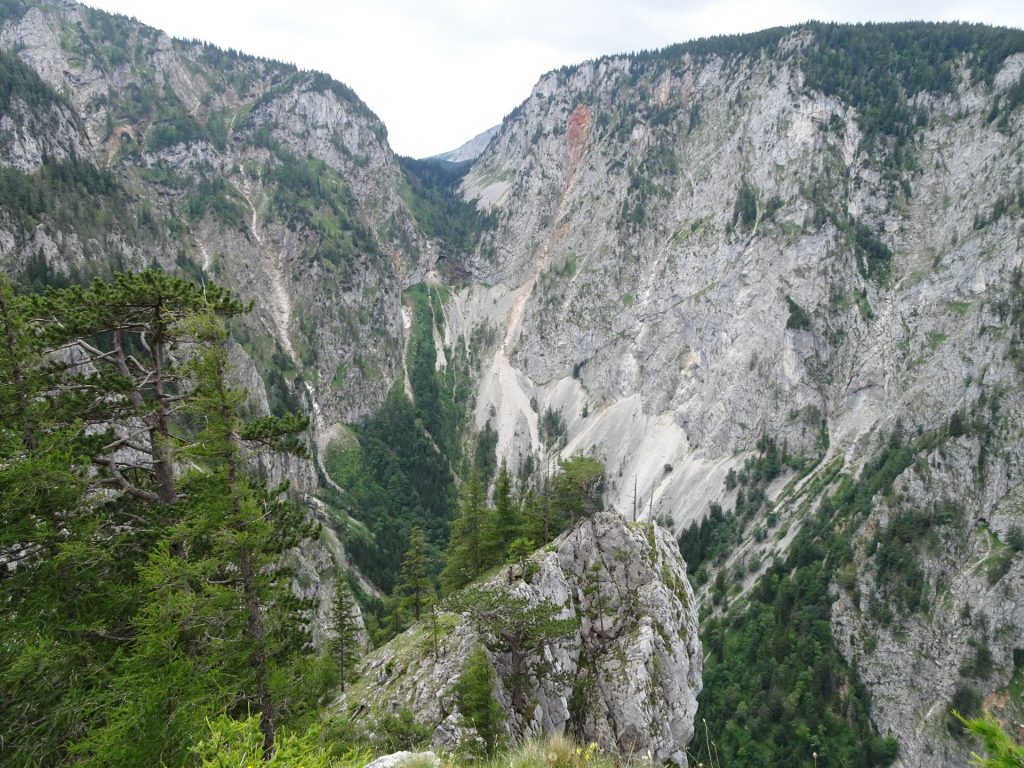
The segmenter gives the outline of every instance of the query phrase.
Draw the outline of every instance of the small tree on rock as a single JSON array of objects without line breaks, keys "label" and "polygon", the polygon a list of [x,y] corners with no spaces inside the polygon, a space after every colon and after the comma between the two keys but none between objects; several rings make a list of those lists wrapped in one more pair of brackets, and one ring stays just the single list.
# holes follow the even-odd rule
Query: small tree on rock
[{"label": "small tree on rock", "polygon": [[410,533],[408,546],[402,566],[400,583],[397,589],[398,594],[402,596],[402,607],[412,611],[414,621],[419,621],[423,610],[433,596],[433,585],[429,576],[426,539],[422,527],[414,526]]},{"label": "small tree on rock", "polygon": [[341,682],[341,690],[344,690],[346,681],[359,657],[357,608],[350,588],[343,574],[336,579],[333,606],[333,624],[335,636],[332,646],[334,655],[338,662]]}]

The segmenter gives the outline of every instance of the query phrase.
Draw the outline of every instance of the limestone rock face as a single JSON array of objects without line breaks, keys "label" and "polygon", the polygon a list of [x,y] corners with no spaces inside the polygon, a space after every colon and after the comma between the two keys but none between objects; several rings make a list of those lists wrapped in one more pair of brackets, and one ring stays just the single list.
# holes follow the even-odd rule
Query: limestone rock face
[{"label": "limestone rock face", "polygon": [[[620,754],[651,754],[656,762],[668,761],[685,766],[685,746],[692,737],[702,666],[696,605],[676,543],[666,531],[654,525],[629,523],[615,513],[601,513],[581,522],[532,557],[525,567],[507,565],[480,587],[508,601],[521,601],[525,606],[552,605],[554,618],[574,620],[576,629],[566,636],[529,650],[525,682],[516,682],[516,662],[508,652],[490,651],[497,678],[496,697],[506,711],[510,736],[566,732]],[[420,623],[363,661],[360,681],[348,689],[337,706],[343,711],[366,718],[375,705],[392,714],[406,708],[422,723],[434,729],[434,745],[451,748],[470,736],[461,718],[452,688],[477,644],[494,647],[487,623],[474,621],[470,614],[443,613]]]},{"label": "limestone rock face", "polygon": [[[293,491],[308,497],[312,516],[329,527],[336,523],[314,500],[326,445],[344,424],[374,413],[404,369],[401,288],[420,279],[431,252],[401,195],[402,172],[386,141],[386,128],[349,88],[325,75],[192,42],[173,39],[156,29],[67,0],[12,4],[0,14],[0,41],[14,87],[0,112],[0,167],[22,184],[27,205],[0,199],[0,270],[39,285],[152,266],[221,284],[254,306],[233,328],[232,362],[252,413],[305,412],[310,416],[312,461],[275,457],[260,467],[272,482],[290,480]],[[322,641],[333,577],[349,565],[339,538],[331,530],[314,546],[297,553],[305,596],[321,598],[314,633]]]},{"label": "limestone rock face", "polygon": [[[476,423],[496,429],[498,454],[514,468],[527,460],[541,464],[581,451],[595,454],[607,467],[609,506],[625,511],[636,496],[643,514],[674,523],[677,534],[706,516],[711,501],[731,513],[738,495],[724,480],[750,457],[760,436],[770,435],[796,454],[821,457],[806,478],[786,472],[766,492],[771,512],[745,524],[740,545],[708,573],[708,585],[719,572],[744,596],[775,557],[783,556],[811,510],[837,489],[838,473],[855,479],[895,433],[897,441],[940,432],[945,443],[920,453],[893,487],[882,490],[856,536],[855,563],[835,590],[834,637],[847,659],[861,670],[873,699],[872,718],[882,734],[897,737],[902,766],[966,765],[967,749],[948,735],[946,712],[965,690],[1019,722],[1020,637],[1024,634],[1019,528],[1024,527],[1024,367],[1021,363],[1024,109],[999,110],[1024,70],[1024,53],[1012,53],[983,78],[966,55],[950,55],[950,87],[898,95],[895,102],[918,116],[899,123],[904,139],[879,131],[867,110],[813,85],[808,59],[825,45],[811,26],[782,32],[755,55],[682,46],[647,56],[612,56],[546,74],[504,124],[463,182],[462,193],[498,221],[463,268],[475,278],[448,302],[446,343],[455,346],[483,327],[498,330],[484,356],[475,404]],[[914,612],[893,603],[873,552],[888,527],[912,512],[935,530],[906,559],[924,601]],[[566,432],[557,442],[544,435],[542,421],[549,410],[563,417]],[[959,511],[956,525],[940,523],[938,511],[950,504]],[[871,270],[868,251],[888,255],[885,270]]]},{"label": "limestone rock face", "polygon": [[[729,467],[740,465],[762,433],[784,438],[795,451],[811,448],[825,423],[833,452],[859,462],[870,437],[898,421],[927,429],[950,417],[986,367],[1009,387],[1003,343],[986,335],[990,307],[1014,292],[1013,276],[1022,264],[1020,220],[996,201],[1016,197],[1024,145],[1019,108],[1003,130],[985,120],[1020,72],[1022,53],[1007,58],[990,85],[971,77],[957,59],[961,79],[949,95],[920,94],[909,101],[928,115],[913,130],[915,165],[901,174],[892,171],[890,140],[866,141],[862,114],[841,100],[808,86],[800,52],[818,45],[810,30],[793,30],[759,56],[667,53],[649,58],[611,57],[547,74],[505,123],[463,182],[464,195],[495,214],[498,224],[464,268],[477,277],[450,305],[453,343],[484,323],[501,330],[482,371],[474,413],[498,431],[498,453],[516,467],[530,451],[547,451],[537,423],[546,408],[562,414],[568,428],[563,453],[593,449],[616,478],[609,500],[627,509],[634,489],[679,528],[705,515],[708,501],[723,501],[722,480]],[[868,276],[862,252],[838,221],[857,221],[893,254],[887,279]],[[737,215],[741,191],[757,200],[748,222]],[[809,316],[806,326],[791,326],[791,301]]]},{"label": "limestone rock face", "polygon": [[260,388],[305,404],[313,414],[318,446],[326,445],[334,425],[373,413],[402,369],[401,287],[421,279],[431,252],[401,196],[402,173],[386,139],[386,128],[349,88],[327,76],[171,38],[157,30],[65,0],[6,14],[0,24],[0,46],[33,71],[51,91],[44,100],[15,92],[0,121],[0,164],[31,175],[45,163],[80,162],[124,189],[107,218],[91,230],[70,217],[23,232],[0,216],[0,267],[17,276],[31,263],[42,262],[53,276],[81,276],[152,265],[219,282],[254,303],[245,346],[261,379]]},{"label": "limestone rock face", "polygon": [[428,764],[438,765],[440,761],[433,752],[416,752],[402,751],[392,754],[383,756],[376,759],[369,763],[366,768],[399,768],[411,760],[415,759],[417,765],[420,766]]}]

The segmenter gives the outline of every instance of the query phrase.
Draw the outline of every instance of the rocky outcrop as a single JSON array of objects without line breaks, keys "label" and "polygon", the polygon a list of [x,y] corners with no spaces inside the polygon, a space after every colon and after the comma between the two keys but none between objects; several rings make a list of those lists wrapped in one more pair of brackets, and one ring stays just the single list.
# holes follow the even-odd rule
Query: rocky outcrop
[{"label": "rocky outcrop", "polygon": [[[967,766],[970,762],[960,745],[943,738],[952,724],[950,708],[964,709],[974,698],[1009,724],[1020,720],[1015,691],[1022,676],[1022,631],[1024,624],[1024,559],[1013,552],[1021,547],[1020,484],[1008,489],[1001,484],[1014,460],[998,446],[985,463],[986,484],[976,482],[981,444],[975,437],[960,437],[925,455],[923,461],[897,478],[891,495],[877,501],[855,544],[859,575],[853,588],[839,590],[832,617],[833,630],[846,656],[857,659],[863,680],[871,689],[875,718],[884,734],[895,736],[902,745],[899,768],[928,768],[937,764]],[[913,555],[882,572],[886,533],[901,528],[914,547]],[[980,490],[996,491],[988,500]],[[1011,396],[1016,411],[1020,397]]]},{"label": "rocky outcrop", "polygon": [[[721,479],[763,433],[785,438],[794,449],[812,446],[824,418],[834,451],[859,461],[868,436],[898,420],[928,429],[963,404],[964,388],[1000,350],[976,354],[988,305],[1011,290],[1012,274],[1022,263],[1019,226],[996,199],[1017,196],[1023,134],[985,121],[1018,73],[1020,54],[1008,58],[990,85],[962,70],[958,86],[942,98],[923,93],[910,101],[925,114],[913,138],[915,161],[895,182],[886,138],[869,145],[857,109],[808,85],[800,53],[817,45],[811,30],[793,30],[756,56],[677,52],[649,57],[610,57],[546,75],[507,121],[465,180],[463,191],[499,217],[468,268],[488,287],[480,321],[511,331],[492,354],[502,365],[485,366],[476,407],[477,422],[500,424],[499,451],[513,466],[543,446],[532,424],[547,407],[561,412],[567,423],[567,451],[595,449],[618,480],[610,498],[625,508],[634,490],[681,526],[705,514],[708,500],[721,500]],[[893,253],[888,279],[866,275],[861,250],[839,223],[854,221]],[[809,315],[807,327],[791,327],[789,299]],[[745,189],[753,206],[749,221],[737,217],[737,202]],[[694,494],[692,481],[703,474],[713,481]],[[586,134],[579,129],[583,108],[592,116]],[[452,304],[474,303],[474,286]],[[1019,109],[1008,118],[1012,127],[1023,119]]]},{"label": "rocky outcrop", "polygon": [[441,763],[433,752],[416,752],[402,751],[377,758],[367,765],[366,768],[400,768],[408,763],[414,764],[419,768],[429,765],[437,765]]},{"label": "rocky outcrop", "polygon": [[347,690],[336,707],[358,719],[373,722],[372,711],[396,713],[407,708],[419,722],[433,728],[435,745],[452,748],[468,736],[452,688],[477,644],[487,646],[497,679],[495,694],[506,713],[510,736],[569,732],[619,754],[651,754],[655,761],[686,765],[685,746],[692,737],[697,695],[700,691],[702,662],[695,601],[676,542],[660,527],[643,523],[631,524],[615,513],[601,513],[580,522],[523,564],[506,566],[477,587],[495,597],[494,606],[522,605],[526,611],[550,606],[551,618],[572,621],[573,631],[526,650],[524,680],[518,675],[520,661],[493,637],[497,630],[486,609],[480,619],[468,601],[462,614],[444,612],[419,624],[364,660],[360,681]]}]

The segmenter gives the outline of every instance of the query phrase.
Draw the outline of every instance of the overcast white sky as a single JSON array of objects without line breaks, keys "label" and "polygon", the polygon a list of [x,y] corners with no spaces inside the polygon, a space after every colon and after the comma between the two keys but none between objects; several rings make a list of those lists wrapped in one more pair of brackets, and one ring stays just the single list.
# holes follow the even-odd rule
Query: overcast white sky
[{"label": "overcast white sky", "polygon": [[401,154],[421,157],[450,150],[498,122],[527,96],[541,73],[602,55],[654,48],[699,37],[745,32],[815,19],[842,21],[961,20],[1024,28],[1024,2],[1018,0],[791,0],[398,0],[175,0],[86,0],[87,5],[133,16],[176,37],[193,38],[323,71],[350,86],[387,125],[391,146]]}]

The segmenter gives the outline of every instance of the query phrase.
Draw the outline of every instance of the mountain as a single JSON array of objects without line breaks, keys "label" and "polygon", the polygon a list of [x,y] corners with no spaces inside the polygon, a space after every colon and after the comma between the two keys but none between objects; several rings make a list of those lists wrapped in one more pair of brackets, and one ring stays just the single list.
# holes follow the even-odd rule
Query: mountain
[{"label": "mountain", "polygon": [[379,120],[347,87],[323,75],[197,43],[173,40],[156,30],[70,2],[6,4],[0,41],[17,76],[5,111],[4,166],[32,175],[74,161],[83,172],[109,181],[122,220],[97,243],[73,216],[56,223],[46,210],[39,215],[42,228],[5,224],[7,270],[17,275],[43,256],[48,273],[68,279],[109,269],[111,262],[134,268],[148,263],[217,279],[256,303],[246,356],[260,373],[284,373],[300,382],[292,388],[278,376],[267,382],[270,408],[284,400],[309,398],[322,431],[339,421],[359,418],[377,407],[402,368],[401,288],[422,274],[428,248],[401,194],[402,175]]},{"label": "mountain", "polygon": [[700,711],[711,737],[690,747],[698,761],[741,765],[806,763],[811,752],[849,765],[966,766],[971,748],[948,711],[990,709],[1008,723],[1024,720],[1024,535],[1022,411],[1024,32],[963,24],[809,25],[688,43],[630,56],[611,56],[546,74],[466,170],[394,157],[381,123],[349,88],[323,75],[185,40],[63,0],[17,1],[0,7],[0,264],[25,292],[151,265],[227,285],[255,308],[233,325],[233,356],[253,414],[306,410],[313,419],[312,459],[264,466],[273,479],[290,478],[325,527],[330,551],[306,552],[321,598],[334,574],[354,563],[371,634],[381,629],[385,608],[375,597],[394,589],[412,527],[422,526],[436,571],[456,505],[456,487],[475,469],[489,479],[504,459],[526,500],[544,498],[545,479],[560,458],[591,452],[606,468],[605,505],[632,519],[653,520],[675,533],[695,584],[705,653]]},{"label": "mountain", "polygon": [[[950,734],[948,709],[989,706],[1020,719],[1022,586],[1020,310],[1024,32],[930,24],[844,26],[813,24],[747,36],[706,40],[634,56],[609,57],[546,74],[463,179],[463,194],[497,219],[462,270],[473,277],[446,304],[445,340],[465,345],[477,328],[491,329],[474,405],[476,425],[497,431],[497,454],[513,467],[554,455],[593,451],[608,467],[610,504],[624,512],[639,506],[680,533],[704,606],[703,634],[725,639],[710,645],[702,704],[709,725],[770,732],[772,722],[797,704],[769,697],[742,718],[726,689],[736,682],[744,622],[775,604],[775,625],[801,619],[781,605],[809,566],[829,585],[816,618],[832,631],[831,685],[856,692],[855,668],[870,695],[872,720],[900,743],[900,765],[963,765],[966,751]],[[732,737],[721,759],[744,764],[742,742]],[[795,656],[780,646],[774,670]]]},{"label": "mountain", "polygon": [[501,126],[495,126],[474,137],[456,149],[428,158],[453,164],[457,164],[477,159],[487,147],[492,138],[499,132]]},{"label": "mountain", "polygon": [[[349,434],[343,426],[377,412],[394,383],[404,380],[408,314],[401,291],[421,279],[446,246],[425,236],[410,209],[411,193],[382,123],[350,89],[327,76],[199,43],[172,39],[157,30],[68,1],[4,3],[0,17],[3,114],[0,118],[0,235],[3,269],[26,289],[81,282],[119,270],[156,266],[200,281],[214,280],[254,305],[250,314],[233,325],[232,360],[248,393],[247,409],[257,414],[303,411],[310,415],[313,462],[279,458],[264,470],[306,496],[320,520],[339,533],[324,534],[334,554],[310,553],[311,575],[325,597],[334,565],[349,566],[338,537],[362,528],[347,516],[353,505],[324,479],[324,450],[333,436]],[[336,493],[326,505],[313,493]]]}]

